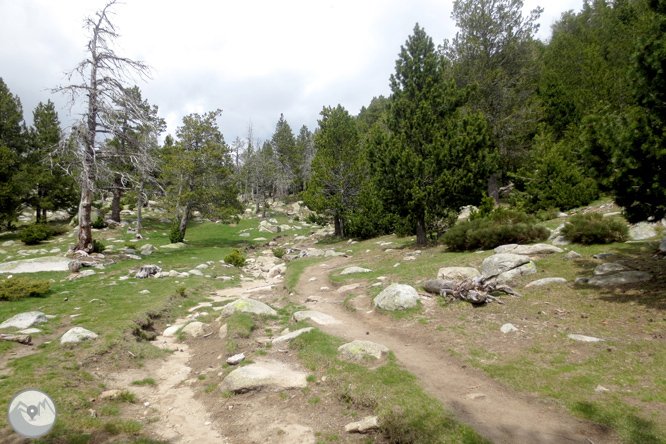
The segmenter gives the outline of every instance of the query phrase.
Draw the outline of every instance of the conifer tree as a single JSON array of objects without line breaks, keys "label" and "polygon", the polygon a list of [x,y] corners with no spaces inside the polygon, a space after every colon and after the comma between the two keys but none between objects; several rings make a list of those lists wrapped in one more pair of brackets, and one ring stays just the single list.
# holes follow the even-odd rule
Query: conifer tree
[{"label": "conifer tree", "polygon": [[397,215],[409,232],[416,232],[418,245],[427,243],[427,222],[442,217],[450,210],[456,211],[463,205],[480,201],[493,161],[488,149],[489,144],[485,121],[482,115],[465,113],[461,109],[468,96],[466,91],[457,89],[454,81],[446,76],[441,57],[437,53],[431,38],[416,24],[413,33],[402,48],[396,64],[396,73],[390,77],[392,94],[387,123],[390,134],[380,146],[374,146],[371,160],[382,188],[381,193],[387,210]]}]

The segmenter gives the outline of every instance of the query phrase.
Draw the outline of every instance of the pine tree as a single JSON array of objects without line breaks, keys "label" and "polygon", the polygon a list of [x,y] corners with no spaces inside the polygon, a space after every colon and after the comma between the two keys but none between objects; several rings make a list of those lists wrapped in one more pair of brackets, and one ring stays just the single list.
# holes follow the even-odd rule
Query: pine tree
[{"label": "pine tree", "polygon": [[355,209],[362,182],[367,174],[367,166],[360,151],[360,141],[355,119],[340,105],[335,108],[324,108],[320,114],[319,128],[314,137],[316,154],[312,162],[312,177],[308,184],[308,188],[304,195],[304,201],[311,210],[322,213],[328,213],[333,216],[335,229],[334,236],[345,236],[345,219],[348,213]]},{"label": "pine tree", "polygon": [[23,113],[20,99],[12,94],[4,81],[0,77],[0,226],[10,227],[17,219],[24,199],[29,191],[29,187],[20,173],[23,165],[27,142],[27,132],[23,118]]},{"label": "pine tree", "polygon": [[484,119],[480,114],[466,114],[460,109],[467,99],[467,91],[457,89],[454,81],[446,76],[441,58],[436,52],[431,38],[416,24],[413,34],[402,48],[396,64],[396,73],[390,77],[392,93],[387,122],[390,134],[380,146],[374,146],[371,160],[382,188],[381,194],[387,210],[397,215],[409,232],[415,229],[418,244],[427,243],[427,222],[442,217],[450,210],[458,211],[460,206],[480,200],[493,160],[488,151],[489,142]]}]

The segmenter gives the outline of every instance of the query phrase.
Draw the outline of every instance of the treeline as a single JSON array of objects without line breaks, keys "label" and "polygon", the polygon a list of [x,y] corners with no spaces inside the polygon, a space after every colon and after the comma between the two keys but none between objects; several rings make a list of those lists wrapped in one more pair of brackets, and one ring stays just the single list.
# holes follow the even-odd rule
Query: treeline
[{"label": "treeline", "polygon": [[127,83],[129,72],[149,77],[149,67],[116,55],[109,43],[117,36],[106,14],[114,1],[88,20],[90,56],[72,71],[82,82],[55,88],[80,101],[88,111],[66,137],[50,101],[35,108],[32,128],[25,127],[20,101],[0,80],[0,225],[11,226],[24,206],[33,208],[39,221],[47,210],[70,209],[80,217],[78,249],[90,249],[92,193],[102,191],[113,197],[111,220],[118,220],[122,196],[135,196],[138,211],[149,196],[159,196],[176,220],[175,229],[183,238],[189,216],[196,210],[209,217],[227,218],[243,209],[242,201],[254,202],[256,212],[265,214],[269,197],[303,199],[309,208],[334,221],[336,235],[367,238],[385,233],[416,234],[418,244],[427,242],[428,234],[452,226],[462,205],[479,205],[485,196],[529,212],[556,208],[564,210],[587,204],[603,193],[612,195],[631,221],[659,219],[666,215],[665,136],[666,1],[662,0],[598,0],[585,3],[580,13],[566,12],[553,27],[552,37],[546,44],[536,39],[540,7],[524,17],[520,0],[457,0],[452,15],[459,30],[454,38],[437,45],[418,24],[401,49],[390,81],[391,97],[376,97],[354,117],[341,106],[324,107],[315,133],[303,125],[297,135],[282,115],[270,140],[256,140],[251,124],[245,136],[227,144],[217,125],[220,110],[186,116],[174,135],[159,143],[165,127],[156,107],[144,101],[138,88]]}]

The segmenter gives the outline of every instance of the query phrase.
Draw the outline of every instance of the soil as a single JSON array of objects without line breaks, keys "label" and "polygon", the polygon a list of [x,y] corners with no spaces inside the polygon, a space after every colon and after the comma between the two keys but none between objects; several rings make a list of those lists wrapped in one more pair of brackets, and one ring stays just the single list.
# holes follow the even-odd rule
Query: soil
[{"label": "soil", "polygon": [[[154,360],[141,369],[128,370],[113,376],[108,388],[131,389],[139,400],[129,413],[137,419],[156,418],[143,429],[155,438],[177,443],[259,443],[306,444],[331,440],[354,443],[390,442],[377,431],[367,435],[344,433],[344,425],[373,414],[369,411],[352,410],[342,400],[330,395],[332,390],[321,376],[305,390],[280,393],[252,392],[227,397],[214,384],[222,379],[225,370],[219,370],[226,359],[225,341],[216,334],[220,324],[216,321],[208,325],[210,335],[181,342],[171,338],[158,337],[158,343],[176,351],[163,360]],[[290,300],[343,321],[338,325],[318,326],[321,330],[348,340],[363,339],[383,344],[393,351],[399,363],[419,378],[425,390],[455,412],[459,419],[475,428],[481,435],[498,444],[601,443],[620,443],[612,432],[568,415],[560,406],[534,395],[514,392],[452,356],[446,350],[447,341],[455,340],[442,330],[434,338],[433,331],[413,319],[395,320],[373,310],[368,296],[351,299],[352,307],[342,306],[347,294],[335,292],[337,285],[328,279],[330,270],[356,264],[342,256],[305,269]],[[268,353],[261,358],[286,363],[303,371],[295,352],[276,348],[264,349],[265,331],[259,330],[246,340],[239,340],[239,350],[247,355],[262,349]],[[244,282],[244,287],[219,292],[214,298],[220,300],[244,294],[274,305],[286,294],[276,286],[268,288],[266,280]],[[424,295],[422,302],[427,313],[437,315],[435,300]],[[154,377],[156,386],[132,386],[130,382]],[[308,295],[318,295],[317,302],[306,301]],[[320,290],[324,285],[332,289],[326,292]],[[280,327],[276,325],[273,330],[277,336]]]}]

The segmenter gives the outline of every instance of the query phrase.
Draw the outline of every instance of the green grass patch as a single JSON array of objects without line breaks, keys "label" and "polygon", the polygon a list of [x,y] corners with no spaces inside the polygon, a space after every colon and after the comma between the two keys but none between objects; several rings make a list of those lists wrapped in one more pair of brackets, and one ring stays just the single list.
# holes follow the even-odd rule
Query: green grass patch
[{"label": "green grass patch", "polygon": [[154,379],[152,378],[143,378],[145,379],[132,381],[132,385],[140,386],[147,385],[155,386],[156,384]]}]

